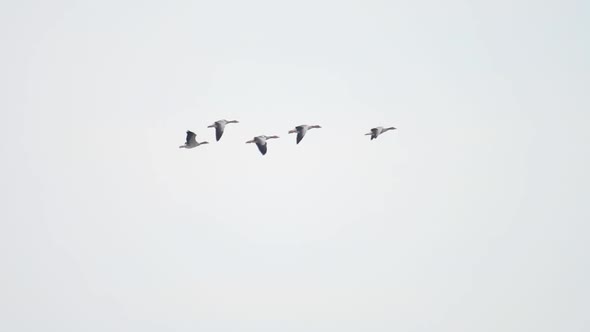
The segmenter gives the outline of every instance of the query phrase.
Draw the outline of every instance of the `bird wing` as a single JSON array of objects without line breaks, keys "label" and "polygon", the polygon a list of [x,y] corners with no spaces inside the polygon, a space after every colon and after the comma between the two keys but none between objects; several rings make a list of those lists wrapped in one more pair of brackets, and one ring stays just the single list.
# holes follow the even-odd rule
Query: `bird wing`
[{"label": "bird wing", "polygon": [[267,143],[265,142],[257,142],[257,146],[260,152],[264,155],[267,153]]},{"label": "bird wing", "polygon": [[380,132],[379,128],[372,128],[371,131],[372,133],[371,140],[376,139],[380,133]]},{"label": "bird wing", "polygon": [[196,142],[195,137],[196,139],[196,134],[194,132],[188,131],[185,133],[187,134],[186,139],[186,144],[188,145],[192,142]]},{"label": "bird wing", "polygon": [[308,129],[308,126],[306,125],[302,125],[297,127],[296,126],[297,132],[297,144],[299,144],[301,140],[302,140],[306,133]]},{"label": "bird wing", "polygon": [[305,135],[306,133],[306,131],[300,130],[297,133],[297,144],[299,144]]},{"label": "bird wing", "polygon": [[216,133],[216,139],[218,142],[221,138],[224,132],[224,126],[220,125],[219,125],[215,127]]}]

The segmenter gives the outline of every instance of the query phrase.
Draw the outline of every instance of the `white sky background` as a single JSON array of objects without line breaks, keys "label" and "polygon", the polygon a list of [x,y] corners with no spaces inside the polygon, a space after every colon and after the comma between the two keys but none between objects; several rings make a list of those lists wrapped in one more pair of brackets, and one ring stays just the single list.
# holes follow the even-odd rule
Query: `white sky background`
[{"label": "white sky background", "polygon": [[[0,120],[2,163],[0,225],[0,331],[582,331],[590,325],[589,163],[590,4],[583,1],[432,1],[215,1],[137,2],[105,1],[6,1],[0,5]],[[199,140],[215,141],[210,123],[223,118],[241,121],[229,126],[221,142],[191,150],[180,150],[187,128],[196,132]],[[259,134],[280,135],[264,157],[246,141]],[[297,146],[287,131],[302,123],[323,125]],[[399,127],[374,141],[363,135],[376,125]]]}]

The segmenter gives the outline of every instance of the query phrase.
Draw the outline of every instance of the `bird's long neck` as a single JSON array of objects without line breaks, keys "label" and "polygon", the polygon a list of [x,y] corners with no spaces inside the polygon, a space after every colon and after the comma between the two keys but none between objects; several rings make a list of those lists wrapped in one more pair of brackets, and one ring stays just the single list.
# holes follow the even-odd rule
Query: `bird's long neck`
[{"label": "bird's long neck", "polygon": [[186,148],[186,146],[185,145],[181,145],[181,146],[178,147],[180,148]]},{"label": "bird's long neck", "polygon": [[227,121],[227,123],[238,123],[238,121],[236,120],[229,120],[231,121]]},{"label": "bird's long neck", "polygon": [[383,131],[383,132],[396,129],[395,127],[388,127],[390,128],[385,128]]}]

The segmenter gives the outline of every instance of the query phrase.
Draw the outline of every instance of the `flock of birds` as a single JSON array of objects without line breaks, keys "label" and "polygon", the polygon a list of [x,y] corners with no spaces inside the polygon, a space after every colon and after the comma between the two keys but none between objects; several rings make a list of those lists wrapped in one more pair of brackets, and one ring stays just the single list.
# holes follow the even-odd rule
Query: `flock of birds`
[{"label": "flock of birds", "polygon": [[[245,143],[249,144],[253,143],[256,144],[261,154],[264,155],[267,153],[267,141],[271,139],[276,139],[280,137],[275,135],[271,136],[261,135],[253,138]],[[287,132],[290,134],[297,133],[296,142],[298,145],[309,130],[314,129],[323,128],[318,125],[300,125]],[[215,128],[216,141],[219,141],[223,135],[226,125],[240,122],[236,120],[220,120],[207,127],[210,128]],[[191,131],[186,131],[186,141],[184,145],[179,146],[179,148],[191,149],[204,144],[210,144],[206,141],[200,142],[196,142],[196,134]],[[388,131],[397,129],[394,127],[374,127],[369,133],[365,134],[371,136],[371,140],[378,138],[382,134]]]}]

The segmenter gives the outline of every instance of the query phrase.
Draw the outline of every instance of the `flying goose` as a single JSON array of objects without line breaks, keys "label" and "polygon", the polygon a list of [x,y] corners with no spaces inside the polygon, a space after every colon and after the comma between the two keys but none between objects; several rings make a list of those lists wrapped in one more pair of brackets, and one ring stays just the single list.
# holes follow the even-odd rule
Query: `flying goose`
[{"label": "flying goose", "polygon": [[371,136],[371,140],[375,139],[380,135],[385,132],[390,130],[394,130],[397,128],[393,127],[386,128],[382,127],[375,127],[377,128],[372,128],[370,133],[365,134],[365,135],[369,135]]},{"label": "flying goose", "polygon": [[296,143],[299,144],[306,134],[308,130],[318,128],[322,128],[321,126],[317,125],[311,125],[313,126],[305,125],[301,125],[296,127],[294,128],[296,129],[291,130],[287,133],[290,133],[288,134],[297,133]]},{"label": "flying goose", "polygon": [[229,120],[219,120],[207,127],[210,128],[215,128],[216,132],[216,139],[218,142],[221,138],[224,132],[225,126],[230,123],[239,123],[239,121],[235,120],[227,121]]},{"label": "flying goose", "polygon": [[196,141],[196,135],[195,133],[191,131],[187,131],[186,141],[184,145],[179,146],[179,148],[182,148],[191,149],[200,145],[207,144],[209,143],[207,141],[201,142],[200,143]]},{"label": "flying goose", "polygon": [[264,135],[255,137],[251,140],[246,142],[247,144],[251,143],[255,143],[260,151],[264,156],[267,152],[267,140],[272,139],[276,139],[280,137],[276,136],[267,136]]}]

